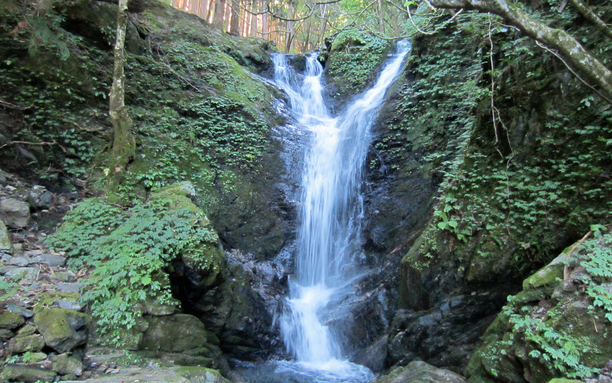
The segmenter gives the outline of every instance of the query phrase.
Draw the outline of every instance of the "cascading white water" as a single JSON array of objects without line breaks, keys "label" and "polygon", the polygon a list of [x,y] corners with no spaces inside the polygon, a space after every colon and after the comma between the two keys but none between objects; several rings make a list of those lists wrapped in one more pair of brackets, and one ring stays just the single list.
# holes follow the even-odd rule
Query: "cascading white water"
[{"label": "cascading white water", "polygon": [[291,292],[288,302],[289,311],[281,318],[281,329],[287,349],[294,355],[297,361],[312,368],[329,371],[330,377],[318,381],[367,382],[373,377],[367,368],[343,361],[340,346],[323,320],[327,308],[347,297],[351,292],[350,286],[357,274],[354,262],[361,249],[360,226],[363,214],[363,205],[360,191],[364,163],[370,141],[370,129],[381,105],[386,91],[399,74],[405,57],[410,49],[409,42],[398,42],[398,51],[386,64],[373,87],[359,96],[338,117],[332,117],[324,101],[322,79],[323,70],[315,54],[308,56],[305,74],[299,75],[287,64],[286,55],[274,55],[275,81],[289,96],[292,110],[300,125],[310,132],[311,139],[305,155],[305,167],[302,179],[301,211],[299,216],[300,224],[297,242],[296,277],[290,286]]}]

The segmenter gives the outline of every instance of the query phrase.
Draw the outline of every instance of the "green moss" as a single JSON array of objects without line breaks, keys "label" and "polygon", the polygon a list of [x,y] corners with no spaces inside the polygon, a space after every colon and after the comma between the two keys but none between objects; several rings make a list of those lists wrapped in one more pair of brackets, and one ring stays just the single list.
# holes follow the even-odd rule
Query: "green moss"
[{"label": "green moss", "polygon": [[18,313],[10,311],[6,311],[0,315],[0,328],[5,329],[12,330],[17,328],[22,325],[25,321],[22,315]]}]

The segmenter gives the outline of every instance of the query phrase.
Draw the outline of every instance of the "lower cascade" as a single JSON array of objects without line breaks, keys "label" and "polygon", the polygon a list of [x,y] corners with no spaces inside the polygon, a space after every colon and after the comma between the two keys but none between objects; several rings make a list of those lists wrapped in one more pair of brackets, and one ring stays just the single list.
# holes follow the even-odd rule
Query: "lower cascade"
[{"label": "lower cascade", "polygon": [[397,46],[397,52],[388,60],[374,85],[356,98],[337,116],[332,116],[324,100],[323,69],[315,54],[308,56],[305,72],[300,74],[290,67],[285,56],[281,54],[274,55],[275,81],[289,96],[292,112],[300,125],[310,136],[305,155],[301,189],[295,277],[290,283],[290,295],[287,301],[287,309],[280,321],[282,334],[287,351],[295,357],[296,362],[279,362],[277,370],[293,370],[297,374],[307,374],[313,382],[369,382],[375,377],[366,367],[350,363],[343,355],[338,337],[326,323],[328,311],[353,294],[353,282],[361,275],[357,263],[361,254],[362,242],[360,238],[363,204],[361,189],[363,168],[371,136],[370,130],[377,116],[387,90],[401,72],[403,62],[411,47],[408,41],[400,41]]}]

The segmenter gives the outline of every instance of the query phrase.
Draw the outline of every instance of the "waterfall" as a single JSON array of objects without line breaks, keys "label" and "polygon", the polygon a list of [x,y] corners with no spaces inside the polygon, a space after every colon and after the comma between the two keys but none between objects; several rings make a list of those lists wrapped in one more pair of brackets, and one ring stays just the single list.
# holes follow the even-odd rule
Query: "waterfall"
[{"label": "waterfall", "polygon": [[339,380],[328,379],[319,381],[366,382],[373,377],[367,368],[344,361],[338,341],[325,323],[326,310],[352,294],[351,286],[358,273],[355,260],[361,251],[360,227],[363,216],[363,199],[360,191],[364,164],[371,138],[370,129],[377,116],[386,91],[400,73],[403,61],[410,49],[410,43],[403,41],[398,43],[397,52],[387,61],[374,86],[357,97],[338,116],[333,117],[325,103],[323,80],[323,69],[315,54],[308,55],[304,74],[298,74],[288,63],[285,55],[274,54],[275,82],[288,94],[292,112],[302,127],[309,133],[310,139],[305,154],[300,205],[295,277],[290,283],[290,296],[287,301],[288,310],[281,319],[281,329],[286,347],[299,363],[321,370],[328,371]]}]

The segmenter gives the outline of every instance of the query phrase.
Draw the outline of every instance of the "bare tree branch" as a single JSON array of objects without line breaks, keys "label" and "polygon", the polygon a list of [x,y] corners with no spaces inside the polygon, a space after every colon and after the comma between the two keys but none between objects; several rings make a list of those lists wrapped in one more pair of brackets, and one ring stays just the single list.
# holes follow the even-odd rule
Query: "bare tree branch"
[{"label": "bare tree branch", "polygon": [[579,0],[569,0],[570,3],[578,10],[581,15],[592,23],[600,29],[607,37],[612,38],[612,31],[605,22],[598,17],[589,7]]},{"label": "bare tree branch", "polygon": [[472,9],[495,14],[501,17],[518,28],[529,37],[557,50],[564,56],[575,69],[605,91],[607,95],[612,95],[612,72],[590,53],[574,38],[566,32],[560,29],[552,28],[533,18],[513,3],[505,0],[429,0],[434,7],[455,9],[459,8]]}]

